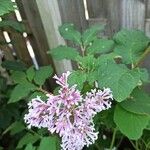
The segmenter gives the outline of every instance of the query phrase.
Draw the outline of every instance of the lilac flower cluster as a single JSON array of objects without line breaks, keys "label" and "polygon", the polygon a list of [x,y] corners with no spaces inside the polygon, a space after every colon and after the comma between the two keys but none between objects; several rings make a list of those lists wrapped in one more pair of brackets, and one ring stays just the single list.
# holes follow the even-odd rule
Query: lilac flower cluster
[{"label": "lilac flower cluster", "polygon": [[110,108],[111,106],[111,100],[113,99],[112,94],[109,88],[105,88],[103,91],[94,89],[89,92],[85,95],[84,99],[80,92],[80,91],[76,89],[76,85],[70,87],[68,83],[68,77],[71,73],[69,72],[63,74],[60,78],[55,75],[56,83],[60,85],[61,87],[58,95],[47,95],[47,100],[48,101],[44,102],[38,97],[32,100],[28,105],[29,113],[25,115],[24,119],[30,129],[32,125],[35,127],[42,128],[40,127],[46,128],[52,133],[57,132],[62,139],[62,145],[61,143],[62,150],[81,150],[85,145],[88,146],[91,144],[93,144],[98,137],[98,132],[96,132],[94,127],[93,118],[97,113]]}]

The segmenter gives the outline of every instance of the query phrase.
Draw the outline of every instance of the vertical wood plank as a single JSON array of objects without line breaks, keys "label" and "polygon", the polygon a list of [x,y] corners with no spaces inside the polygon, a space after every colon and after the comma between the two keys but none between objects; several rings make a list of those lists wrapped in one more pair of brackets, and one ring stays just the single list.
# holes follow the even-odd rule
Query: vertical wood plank
[{"label": "vertical wood plank", "polygon": [[145,4],[146,2],[146,18],[150,18],[150,0],[146,0]]},{"label": "vertical wood plank", "polygon": [[[25,39],[23,36],[23,34],[15,30],[10,29],[6,29],[6,31],[7,31],[9,35],[11,40],[11,44],[13,45],[13,49],[14,48],[17,55],[17,58],[24,62],[26,65],[30,66],[32,64],[32,60],[28,51]],[[5,20],[16,21],[17,23],[17,19],[16,16],[14,12],[13,12],[9,14],[4,16],[3,20],[7,19]]]},{"label": "vertical wood plank", "polygon": [[121,24],[122,27],[129,28],[134,28],[142,30],[144,30],[145,20],[145,0],[122,0],[122,6],[121,4],[122,9]]},{"label": "vertical wood plank", "polygon": [[29,54],[26,44],[26,42],[23,36],[19,33],[15,31],[11,32],[11,30],[9,33],[11,38],[12,42],[11,42],[14,48],[17,55],[18,60],[19,59],[29,66],[33,65],[32,64],[32,60]]},{"label": "vertical wood plank", "polygon": [[107,15],[107,10],[106,6],[107,8],[106,1],[107,0],[86,0],[87,2],[87,6],[90,19],[91,18],[105,18]]},{"label": "vertical wood plank", "polygon": [[33,41],[34,44],[35,42],[34,46],[37,45],[34,48],[34,52],[37,59],[38,63],[40,66],[43,65],[52,64],[52,60],[51,59],[47,54],[48,49],[49,49],[46,37],[45,35],[43,26],[41,20],[40,15],[38,10],[37,5],[35,0],[29,0],[31,1],[25,0],[20,0],[22,1],[17,0],[17,3],[21,3],[21,4],[17,6],[20,8],[20,11],[23,17],[25,15],[28,21],[28,24],[31,30],[32,34],[31,36],[29,33],[29,38],[31,41],[31,45]]},{"label": "vertical wood plank", "polygon": [[2,44],[6,42],[2,32],[0,29],[0,43],[3,43],[1,44],[0,45],[0,51],[1,49],[4,53],[5,59],[8,60],[14,60],[13,54],[12,53],[12,49],[6,44],[7,45]]},{"label": "vertical wood plank", "polygon": [[[61,44],[64,45],[65,43],[65,42],[60,35],[58,31],[58,27],[62,24],[60,15],[59,8],[58,4],[56,0],[46,0],[42,1],[40,0],[36,0],[37,4],[41,17],[43,24],[44,29],[46,34],[49,46],[49,48],[53,48],[56,47]],[[68,70],[72,70],[71,62],[67,60],[59,61],[54,60],[54,62],[56,70],[57,73],[60,74],[63,72],[66,72]]]},{"label": "vertical wood plank", "polygon": [[121,17],[120,19],[121,10],[120,5],[121,7],[121,1],[119,0],[106,0],[105,3],[106,1],[107,16],[108,23],[108,27],[110,31],[109,35],[110,33],[110,37],[111,36],[116,32],[120,30],[120,21]]},{"label": "vertical wood plank", "polygon": [[150,37],[150,18],[149,18],[145,20],[145,34]]},{"label": "vertical wood plank", "polygon": [[83,0],[58,0],[58,3],[61,17],[62,23],[70,22],[71,23],[75,24],[76,27],[81,31],[85,29],[86,29],[87,25],[87,22],[85,16],[85,12],[84,7]]}]

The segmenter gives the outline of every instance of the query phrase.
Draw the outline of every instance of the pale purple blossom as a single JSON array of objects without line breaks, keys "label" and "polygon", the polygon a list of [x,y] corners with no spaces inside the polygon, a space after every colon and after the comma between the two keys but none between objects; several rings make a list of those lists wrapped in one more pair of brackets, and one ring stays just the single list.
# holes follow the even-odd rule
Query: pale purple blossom
[{"label": "pale purple blossom", "polygon": [[98,132],[96,132],[94,127],[93,118],[97,113],[110,108],[111,106],[111,101],[113,98],[111,90],[109,88],[105,88],[102,90],[98,90],[94,89],[87,93],[83,96],[80,91],[76,89],[76,84],[70,87],[68,83],[68,78],[71,72],[66,72],[68,73],[63,73],[61,77],[55,75],[56,83],[60,85],[61,87],[57,95],[53,95],[49,94],[47,96],[47,101],[43,102],[40,97],[33,99],[28,105],[29,113],[25,115],[24,119],[30,129],[33,125],[35,127],[42,128],[40,127],[46,128],[52,133],[56,132],[63,139],[61,144],[62,150],[82,150],[83,146],[88,146],[91,144],[93,144],[98,137]]},{"label": "pale purple blossom", "polygon": [[62,136],[62,142],[61,146],[63,150],[81,150],[85,145],[88,146],[91,144],[93,144],[98,137],[98,132],[95,132],[94,126],[93,123],[87,120],[86,122],[82,122],[82,121],[77,124],[71,129]]},{"label": "pale purple blossom", "polygon": [[49,110],[48,110],[50,106],[48,105],[39,98],[41,97],[36,97],[38,98],[32,99],[31,103],[30,101],[28,105],[29,111],[29,113],[25,115],[24,119],[27,124],[28,124],[28,128],[31,128],[31,126],[37,127],[39,128],[44,127],[48,127],[49,121]]},{"label": "pale purple blossom", "polygon": [[65,86],[65,88],[69,87],[68,80],[68,78],[71,73],[68,71],[65,73],[63,73],[61,77],[59,77],[56,75],[52,78],[56,79],[56,83],[60,85],[60,86],[64,88]]},{"label": "pale purple blossom", "polygon": [[89,115],[93,116],[94,115],[97,113],[102,111],[103,110],[109,109],[111,107],[111,103],[113,103],[109,100],[114,98],[113,97],[111,90],[108,88],[104,88],[103,92],[102,90],[97,90],[95,89],[90,91],[92,92],[87,93],[82,107],[84,107],[83,109],[87,111],[88,113],[89,111]]}]

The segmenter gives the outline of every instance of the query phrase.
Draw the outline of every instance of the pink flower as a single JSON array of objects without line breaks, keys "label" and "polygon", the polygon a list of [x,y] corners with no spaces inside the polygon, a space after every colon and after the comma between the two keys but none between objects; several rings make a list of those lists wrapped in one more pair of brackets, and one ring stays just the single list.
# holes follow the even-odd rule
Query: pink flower
[{"label": "pink flower", "polygon": [[69,86],[68,81],[68,77],[70,74],[69,70],[67,73],[63,73],[61,77],[60,78],[56,75],[52,78],[56,79],[56,83],[60,85],[61,87],[66,88]]},{"label": "pink flower", "polygon": [[69,108],[74,105],[77,105],[79,101],[80,103],[82,99],[82,98],[81,94],[79,93],[81,92],[75,89],[76,87],[77,86],[73,86],[69,88],[61,88],[59,91],[59,96],[60,100],[65,107]]},{"label": "pink flower", "polygon": [[85,98],[84,101],[86,102],[84,102],[82,107],[84,107],[83,109],[87,110],[91,116],[95,115],[97,113],[102,111],[103,110],[109,109],[111,107],[111,103],[110,99],[113,99],[113,96],[111,90],[108,88],[104,88],[104,90],[103,91],[94,89],[95,90],[91,90],[91,92],[87,93]]},{"label": "pink flower", "polygon": [[74,123],[74,124],[73,128],[69,129],[71,130],[67,132],[62,136],[62,142],[61,146],[63,149],[64,150],[71,150],[69,149],[76,150],[81,150],[85,145],[88,146],[89,146],[89,145],[94,143],[98,136],[98,132],[95,132],[95,130],[94,125],[92,120],[78,120],[78,122]]},{"label": "pink flower", "polygon": [[61,74],[63,75],[60,78],[55,75],[56,83],[60,85],[61,87],[58,95],[52,95],[48,94],[47,97],[48,97],[46,102],[44,102],[38,97],[32,100],[28,105],[29,113],[25,115],[24,119],[30,129],[31,125],[32,126],[40,128],[43,127],[48,129],[52,133],[57,132],[62,139],[62,145],[61,143],[62,150],[82,150],[83,147],[94,143],[98,136],[98,132],[96,132],[94,127],[93,118],[97,113],[110,108],[111,106],[111,101],[113,98],[111,90],[108,88],[104,88],[104,90],[95,90],[97,89],[92,90],[85,95],[85,99],[81,94],[80,91],[76,89],[76,85],[70,87],[68,83],[68,77],[71,73],[69,72]]},{"label": "pink flower", "polygon": [[39,98],[41,97],[36,97],[38,98],[32,99],[32,101],[28,104],[29,108],[28,106],[29,110],[29,113],[25,115],[24,119],[27,124],[28,124],[28,128],[31,128],[31,126],[37,127],[39,128],[44,127],[48,127],[49,125],[49,109],[48,111],[49,106],[44,102]]}]

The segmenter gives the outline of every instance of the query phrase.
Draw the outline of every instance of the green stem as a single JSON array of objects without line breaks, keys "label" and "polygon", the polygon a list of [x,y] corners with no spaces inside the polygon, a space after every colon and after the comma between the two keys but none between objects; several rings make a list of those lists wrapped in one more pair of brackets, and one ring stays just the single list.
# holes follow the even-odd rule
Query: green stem
[{"label": "green stem", "polygon": [[149,141],[146,145],[146,149],[144,150],[148,150],[149,148],[150,143]]},{"label": "green stem", "polygon": [[120,139],[119,143],[116,145],[117,150],[120,145],[123,139],[123,135]]},{"label": "green stem", "polygon": [[136,150],[136,145],[130,140],[129,140],[132,145],[135,149]]},{"label": "green stem", "polygon": [[135,150],[139,150],[138,143],[138,141],[135,142],[135,144],[130,140],[129,140],[132,145],[135,149]]},{"label": "green stem", "polygon": [[150,53],[150,47],[148,47],[145,51],[137,62],[134,66],[134,68],[138,67],[142,62],[146,56]]},{"label": "green stem", "polygon": [[139,150],[138,145],[138,141],[136,141],[136,150]]},{"label": "green stem", "polygon": [[117,129],[116,127],[113,132],[112,141],[111,140],[110,150],[112,150],[114,145],[116,135]]},{"label": "green stem", "polygon": [[83,56],[85,56],[85,50],[84,46],[81,46],[82,57]]},{"label": "green stem", "polygon": [[51,94],[51,95],[53,94],[45,90],[40,87],[41,88],[37,88],[37,91],[39,91],[45,94]]}]

